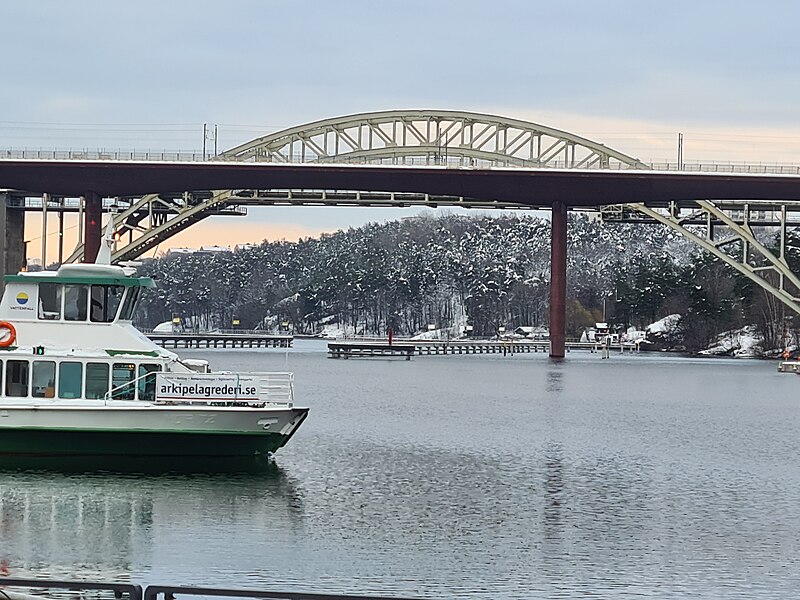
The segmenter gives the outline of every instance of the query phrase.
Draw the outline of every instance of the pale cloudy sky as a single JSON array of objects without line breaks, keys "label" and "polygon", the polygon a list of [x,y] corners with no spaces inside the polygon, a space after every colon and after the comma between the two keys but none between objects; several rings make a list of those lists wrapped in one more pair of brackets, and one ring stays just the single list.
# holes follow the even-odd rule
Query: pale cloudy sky
[{"label": "pale cloudy sky", "polygon": [[[203,123],[218,124],[220,149],[299,123],[358,112],[406,108],[462,109],[521,118],[580,134],[645,160],[675,158],[677,132],[685,134],[685,159],[800,163],[800,80],[798,76],[800,3],[792,1],[678,0],[667,2],[627,1],[419,0],[389,1],[147,0],[132,2],[38,0],[34,2],[5,2],[0,5],[0,23],[4,23],[0,64],[0,148],[201,149]],[[184,238],[185,243],[285,238],[411,214],[396,209],[253,209],[237,233],[221,219],[211,220]]]}]

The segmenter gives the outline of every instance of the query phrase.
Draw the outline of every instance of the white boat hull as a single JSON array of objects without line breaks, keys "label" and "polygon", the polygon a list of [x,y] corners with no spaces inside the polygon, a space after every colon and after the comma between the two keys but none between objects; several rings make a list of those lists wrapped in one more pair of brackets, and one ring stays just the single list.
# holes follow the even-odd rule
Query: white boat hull
[{"label": "white boat hull", "polygon": [[271,453],[285,444],[306,416],[308,409],[283,407],[271,408],[145,405],[141,406],[37,406],[0,406],[0,456],[82,456],[86,455],[165,456],[245,456]]}]

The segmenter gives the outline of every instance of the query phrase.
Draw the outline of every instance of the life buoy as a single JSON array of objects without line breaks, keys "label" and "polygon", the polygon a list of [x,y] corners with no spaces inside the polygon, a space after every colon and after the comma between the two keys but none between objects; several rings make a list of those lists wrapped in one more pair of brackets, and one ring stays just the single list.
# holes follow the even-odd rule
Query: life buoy
[{"label": "life buoy", "polygon": [[[4,321],[0,321],[0,334],[3,338],[0,338],[0,348],[8,347],[12,345],[16,339],[16,330],[14,326],[9,322]],[[4,334],[3,330],[8,330],[7,339]]]}]

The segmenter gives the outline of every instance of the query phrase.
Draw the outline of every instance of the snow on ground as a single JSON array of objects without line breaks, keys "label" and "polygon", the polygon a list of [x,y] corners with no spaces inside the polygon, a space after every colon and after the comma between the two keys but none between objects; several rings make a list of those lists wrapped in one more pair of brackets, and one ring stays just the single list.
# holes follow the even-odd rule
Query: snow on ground
[{"label": "snow on ground", "polygon": [[[740,329],[728,331],[719,335],[715,344],[706,349],[699,352],[700,355],[711,356],[732,356],[744,358],[750,358],[760,356],[762,352],[761,344],[762,340],[754,325],[749,325]],[[647,333],[656,336],[667,336],[676,330],[682,317],[678,314],[671,314],[650,325],[646,329]]]},{"label": "snow on ground", "polygon": [[757,334],[755,326],[750,325],[737,330],[725,332],[719,335],[717,340],[717,344],[699,352],[700,355],[713,356],[733,356],[745,358],[751,358],[761,355],[761,349],[760,347],[761,337]]},{"label": "snow on ground", "polygon": [[464,328],[457,325],[449,328],[437,329],[426,331],[415,335],[410,339],[415,340],[443,340],[458,339],[462,337]]},{"label": "snow on ground", "polygon": [[444,340],[459,339],[463,337],[468,322],[463,307],[456,316],[454,324],[450,327],[425,331],[412,336],[412,340]]},{"label": "snow on ground", "polygon": [[673,331],[677,326],[681,318],[681,314],[671,314],[647,326],[645,330],[646,332],[655,334],[660,333],[664,334]]},{"label": "snow on ground", "polygon": [[[352,328],[346,328],[335,322],[333,323],[325,324],[319,334],[321,338],[330,339],[335,339],[349,336],[353,337],[353,332]],[[350,330],[348,334],[348,329]]]}]

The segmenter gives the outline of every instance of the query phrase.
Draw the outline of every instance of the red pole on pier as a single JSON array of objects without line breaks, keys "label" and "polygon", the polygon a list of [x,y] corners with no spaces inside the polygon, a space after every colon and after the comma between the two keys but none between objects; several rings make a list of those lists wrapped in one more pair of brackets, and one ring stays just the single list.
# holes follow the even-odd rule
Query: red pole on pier
[{"label": "red pole on pier", "polygon": [[567,246],[567,207],[563,202],[554,201],[552,207],[551,228],[551,269],[550,292],[550,358],[564,358],[565,354],[566,308],[566,280]]}]

